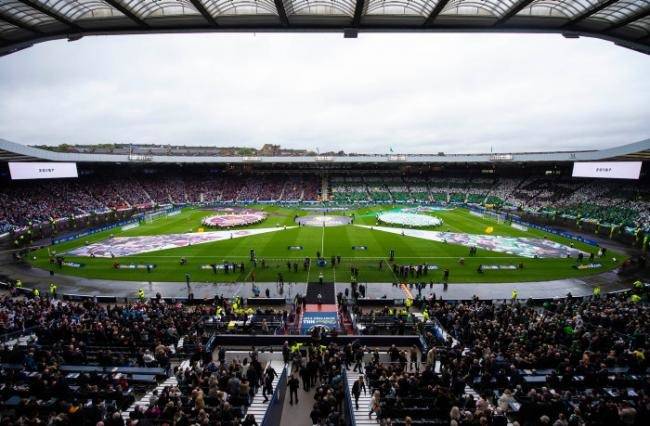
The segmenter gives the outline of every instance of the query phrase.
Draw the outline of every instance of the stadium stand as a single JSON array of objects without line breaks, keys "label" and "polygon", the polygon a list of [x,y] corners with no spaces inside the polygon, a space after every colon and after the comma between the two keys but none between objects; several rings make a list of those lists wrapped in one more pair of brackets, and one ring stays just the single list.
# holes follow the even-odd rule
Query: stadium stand
[{"label": "stadium stand", "polygon": [[[641,425],[649,422],[647,353],[650,318],[647,289],[643,285],[622,293],[579,298],[567,294],[543,300],[439,300],[433,291],[446,291],[440,280],[434,285],[427,264],[408,264],[397,259],[380,263],[395,280],[390,291],[371,289],[372,283],[343,282],[300,283],[303,294],[279,292],[280,283],[252,283],[252,297],[215,294],[196,300],[188,287],[188,297],[138,296],[137,300],[113,296],[38,294],[30,286],[46,287],[44,276],[32,276],[29,289],[14,281],[0,289],[0,424],[181,425],[199,424],[244,425],[310,424],[321,425],[545,425]],[[468,165],[438,167],[409,165],[299,166],[287,164],[222,166],[149,163],[124,166],[80,164],[78,180],[11,181],[7,175],[0,176],[0,227],[8,244],[18,241],[17,258],[33,240],[45,244],[60,234],[190,205],[216,209],[267,202],[279,207],[297,205],[317,211],[378,205],[441,208],[464,206],[480,214],[517,216],[531,223],[554,224],[601,236],[626,235],[633,246],[650,227],[650,197],[646,176],[639,181],[572,179],[566,163],[558,169],[545,164],[533,167]],[[333,318],[330,328],[305,326],[308,312],[313,318],[326,312]],[[200,156],[205,152],[181,152],[152,146],[151,155]],[[269,268],[284,268],[286,259],[269,263]],[[246,290],[236,282],[227,291]],[[268,155],[284,155],[267,148]]]},{"label": "stadium stand", "polygon": [[[318,177],[312,174],[302,174],[289,177],[271,174],[206,176],[201,174],[168,176],[157,173],[153,175],[131,176],[107,180],[92,176],[75,181],[61,180],[52,185],[39,182],[13,182],[0,188],[0,230],[5,231],[76,216],[104,214],[112,210],[145,209],[160,205],[211,204],[225,202],[265,202],[308,203],[319,201],[321,189]],[[614,226],[647,229],[650,225],[650,193],[643,184],[631,182],[599,182],[527,177],[523,179],[505,178],[494,179],[417,177],[347,175],[331,177],[329,185],[330,204],[343,205],[358,203],[396,203],[471,204],[560,217],[576,220],[586,220]]]},{"label": "stadium stand", "polygon": [[[132,424],[136,421],[158,423],[235,425],[261,423],[273,405],[268,402],[292,377],[302,382],[295,394],[296,403],[315,387],[310,417],[312,424],[346,424],[354,416],[356,424],[424,425],[445,424],[594,424],[645,424],[650,414],[647,409],[647,382],[650,372],[647,359],[650,310],[646,288],[634,288],[633,292],[591,297],[548,300],[526,305],[517,301],[445,301],[417,296],[412,305],[363,309],[346,296],[338,299],[353,310],[354,331],[340,326],[336,334],[359,334],[356,339],[338,343],[335,336],[315,331],[299,344],[286,342],[275,354],[254,349],[228,349],[218,343],[233,333],[249,337],[269,332],[284,340],[291,320],[285,312],[248,308],[241,299],[229,300],[221,298],[193,303],[169,302],[159,297],[110,305],[88,299],[77,303],[46,297],[21,297],[14,288],[0,298],[0,333],[3,337],[0,349],[1,413],[11,423],[50,421],[60,424]],[[388,343],[384,348],[370,347],[360,339],[376,337]],[[412,344],[389,344],[395,336],[415,338]],[[365,390],[354,388],[360,373]],[[232,329],[221,326],[235,322]]]}]

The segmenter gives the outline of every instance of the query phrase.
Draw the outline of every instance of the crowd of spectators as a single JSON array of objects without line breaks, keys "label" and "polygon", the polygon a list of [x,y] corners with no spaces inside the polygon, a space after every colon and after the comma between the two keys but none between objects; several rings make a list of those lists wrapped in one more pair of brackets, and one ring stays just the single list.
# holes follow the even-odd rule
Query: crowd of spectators
[{"label": "crowd of spectators", "polygon": [[[463,425],[641,425],[650,422],[649,365],[646,356],[650,347],[650,306],[645,299],[635,299],[628,294],[582,299],[569,298],[549,302],[537,307],[516,302],[502,303],[475,300],[459,303],[417,300],[426,321],[418,326],[426,345],[421,357],[416,348],[388,348],[389,361],[382,361],[375,350],[366,358],[364,386],[371,395],[369,417],[384,425],[418,425],[440,424]],[[370,324],[384,317],[391,319],[400,318],[398,309],[386,308],[380,312],[370,311],[363,314]]]},{"label": "crowd of spectators", "polygon": [[257,350],[253,348],[249,354],[241,360],[237,358],[226,361],[226,351],[219,347],[215,357],[209,354],[196,358],[187,366],[176,370],[177,385],[164,387],[160,392],[156,391],[147,403],[137,404],[135,409],[129,416],[131,420],[147,424],[206,425],[218,424],[224,426],[233,426],[238,425],[255,426],[256,422],[252,416],[246,416],[246,412],[254,397],[264,386],[267,377],[273,377],[274,370],[265,369],[259,359]]},{"label": "crowd of spectators", "polygon": [[443,371],[457,377],[480,393],[481,397],[471,408],[461,407],[451,418],[461,424],[474,424],[478,418],[509,415],[521,424],[604,424],[647,424],[650,414],[650,400],[647,380],[650,308],[647,303],[630,300],[629,294],[589,299],[565,299],[547,303],[542,307],[527,306],[518,303],[500,304],[476,300],[455,305],[441,302],[430,302],[425,305],[428,314],[435,318],[458,344],[433,351],[427,358],[440,360]]},{"label": "crowd of spectators", "polygon": [[[109,179],[95,175],[82,176],[76,180],[13,182],[0,185],[0,233],[35,223],[105,212],[111,209],[148,208],[156,205],[228,202],[298,202],[319,200],[322,183],[320,177],[310,174],[297,174],[287,177],[280,174],[223,174],[209,173],[162,175],[158,173],[144,173],[139,175],[113,176]],[[329,178],[328,201],[339,204],[400,202],[449,203],[466,203],[492,205],[535,212],[549,212],[635,228],[650,229],[650,194],[640,183],[587,182],[556,178],[450,178],[414,176],[388,176],[336,175]]]},{"label": "crowd of spectators", "polygon": [[[417,297],[413,308],[386,306],[380,310],[356,311],[357,320],[375,326],[386,321],[386,330],[409,327],[409,334],[421,335],[425,349],[390,346],[383,361],[377,349],[369,350],[357,342],[340,346],[336,343],[321,344],[319,335],[313,336],[313,343],[282,351],[286,363],[290,363],[288,382],[292,404],[305,397],[304,391],[315,389],[310,417],[313,424],[338,426],[345,424],[345,374],[357,374],[366,354],[362,380],[356,391],[372,395],[368,416],[387,426],[426,424],[531,425],[641,425],[650,422],[650,402],[647,353],[650,348],[650,308],[644,288],[634,288],[633,295],[625,294],[551,300],[538,307],[513,300],[506,303],[474,300],[455,303]],[[109,374],[101,370],[80,371],[72,376],[66,366],[137,367],[157,369],[176,376],[177,384],[164,387],[130,414],[132,420],[146,423],[254,425],[245,412],[259,390],[268,400],[277,371],[266,369],[254,347],[244,359],[227,358],[225,347],[212,352],[191,351],[186,367],[173,367],[181,339],[202,342],[211,334],[205,327],[210,317],[229,322],[249,319],[249,315],[276,315],[286,322],[286,314],[279,311],[242,311],[238,300],[215,299],[210,305],[171,303],[162,299],[122,304],[101,304],[91,300],[72,302],[50,298],[1,296],[0,301],[0,335],[18,332],[35,336],[36,341],[0,345],[0,386],[5,424],[91,424],[122,425],[122,412],[136,401],[137,379],[126,374]]]},{"label": "crowd of spectators", "polygon": [[[2,397],[2,424],[88,424],[123,425],[122,413],[143,393],[155,384],[155,378],[164,379],[171,370],[172,360],[177,357],[179,339],[204,338],[203,319],[213,308],[209,306],[188,306],[177,303],[166,303],[160,299],[145,303],[131,303],[107,305],[90,300],[82,302],[66,302],[52,298],[32,297],[28,298],[5,295],[0,300],[0,330],[4,343],[0,347],[0,393]],[[20,343],[11,337],[25,334],[30,337]]]},{"label": "crowd of spectators", "polygon": [[[37,337],[39,348],[49,350],[63,363],[96,363],[100,365],[126,365],[168,368],[170,359],[181,336],[200,336],[206,333],[203,327],[203,319],[214,310],[211,306],[188,306],[178,303],[166,303],[161,300],[157,302],[120,305],[106,305],[89,300],[82,302],[64,302],[60,300],[36,297],[32,298],[13,298],[5,295],[0,301],[0,334],[26,330]],[[29,357],[29,351],[22,351],[15,347],[16,352],[4,347],[0,353],[3,362],[19,363],[38,368],[39,362]]]},{"label": "crowd of spectators", "polygon": [[14,228],[27,226],[36,223],[106,212],[112,209],[145,208],[161,205],[195,203],[212,203],[226,201],[252,202],[267,201],[314,201],[318,198],[320,181],[317,177],[308,175],[287,179],[283,176],[277,175],[233,176],[227,175],[216,177],[214,175],[164,176],[146,174],[141,176],[114,177],[110,179],[94,177],[82,177],[76,180],[13,182],[0,185],[0,233],[9,231]]},{"label": "crowd of spectators", "polygon": [[312,425],[341,426],[346,424],[344,416],[345,390],[346,382],[342,373],[344,368],[349,368],[351,360],[349,353],[350,347],[341,347],[334,343],[325,346],[315,343],[302,347],[298,350],[294,350],[290,358],[285,355],[285,359],[292,361],[291,374],[289,387],[293,386],[296,390],[295,395],[298,403],[298,378],[302,383],[302,388],[305,393],[314,388],[313,405],[310,414]]}]

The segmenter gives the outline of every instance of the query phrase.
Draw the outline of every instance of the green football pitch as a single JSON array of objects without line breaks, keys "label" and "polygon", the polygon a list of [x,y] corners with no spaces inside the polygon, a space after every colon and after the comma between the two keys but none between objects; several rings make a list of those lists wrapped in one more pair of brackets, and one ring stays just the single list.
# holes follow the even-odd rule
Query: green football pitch
[{"label": "green football pitch", "polygon": [[[513,282],[538,281],[585,276],[602,272],[619,266],[626,258],[619,253],[608,252],[607,256],[596,260],[602,268],[579,270],[574,267],[576,259],[563,258],[545,259],[526,258],[479,249],[475,257],[468,257],[468,247],[442,242],[437,242],[355,226],[360,224],[375,226],[377,213],[395,208],[391,206],[364,208],[329,215],[355,213],[355,224],[335,227],[295,227],[294,216],[318,214],[296,209],[271,206],[258,206],[254,208],[266,211],[267,217],[263,222],[245,228],[288,227],[275,232],[117,258],[97,258],[68,256],[65,252],[84,245],[105,240],[112,236],[141,236],[196,232],[202,227],[201,222],[204,217],[214,214],[213,210],[186,208],[179,215],[161,218],[125,231],[117,228],[33,252],[29,261],[35,266],[61,274],[100,279],[143,281],[169,281],[184,282],[187,273],[193,282],[234,282],[251,281],[253,273],[257,282],[275,282],[280,272],[285,282],[303,282],[316,281],[322,272],[326,281],[349,282],[353,265],[359,270],[359,282],[393,282],[397,280],[387,263],[390,250],[395,250],[395,263],[402,265],[433,264],[439,269],[433,270],[417,281],[442,283],[442,271],[447,267],[450,271],[449,282]],[[443,219],[443,225],[431,230],[484,235],[487,227],[493,227],[493,235],[517,237],[546,238],[569,246],[572,240],[533,229],[522,231],[489,218],[472,215],[464,208],[427,213]],[[203,269],[202,266],[226,261],[246,264],[243,273],[226,273],[222,270]],[[480,275],[477,271],[478,265],[518,265],[523,262],[523,269],[511,270],[487,270]],[[83,264],[80,268],[65,266],[60,269],[50,261],[53,253],[65,255],[65,261]],[[117,262],[124,264],[155,264],[155,268],[148,272],[143,269],[116,269],[112,266]],[[574,241],[575,247],[588,253],[597,251],[595,247]],[[328,261],[326,266],[319,267],[314,261],[318,251]],[[330,266],[330,256],[341,256],[341,263],[335,267]],[[255,250],[258,260],[256,268],[250,261],[250,249]],[[298,272],[287,269],[287,262],[298,262]],[[306,256],[312,259],[311,266],[305,270],[302,263]],[[356,246],[366,246],[367,250],[352,250]],[[187,258],[187,264],[180,265],[181,256]],[[302,247],[302,250],[290,250],[289,247]],[[464,266],[458,262],[462,256],[465,260]],[[380,268],[380,259],[385,264]]]}]

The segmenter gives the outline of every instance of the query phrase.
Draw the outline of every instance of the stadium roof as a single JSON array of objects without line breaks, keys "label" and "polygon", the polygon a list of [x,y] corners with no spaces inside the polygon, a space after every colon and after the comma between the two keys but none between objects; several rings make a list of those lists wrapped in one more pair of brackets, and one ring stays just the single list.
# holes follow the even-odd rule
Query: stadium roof
[{"label": "stadium roof", "polygon": [[398,31],[427,32],[508,32],[559,33],[571,38],[582,36],[601,38],[644,53],[650,54],[650,0],[0,0],[0,55],[11,53],[43,41],[66,38],[73,41],[87,35],[222,31],[231,32],[290,31],[343,32],[346,37],[356,37],[359,32],[394,32]]},{"label": "stadium roof", "polygon": [[646,161],[650,160],[650,139],[613,148],[600,150],[522,153],[449,154],[386,154],[329,156],[325,155],[305,156],[182,156],[175,155],[117,154],[66,153],[52,151],[23,145],[0,139],[0,161],[45,161],[101,163],[132,163],[225,164],[270,163],[293,164],[381,164],[441,164],[464,163],[509,163],[538,162],[542,163],[609,160],[629,160]]}]

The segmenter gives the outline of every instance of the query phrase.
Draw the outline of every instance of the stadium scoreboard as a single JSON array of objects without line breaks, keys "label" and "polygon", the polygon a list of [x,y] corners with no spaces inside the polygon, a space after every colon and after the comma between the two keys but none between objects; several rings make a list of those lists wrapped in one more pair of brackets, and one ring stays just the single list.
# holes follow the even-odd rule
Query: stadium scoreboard
[{"label": "stadium scoreboard", "polygon": [[642,165],[642,162],[638,161],[622,161],[620,162],[574,162],[572,177],[598,178],[621,179],[639,179]]},{"label": "stadium scoreboard", "polygon": [[10,173],[12,180],[45,179],[68,178],[78,178],[78,172],[76,163],[70,162],[9,162],[8,164]]}]

